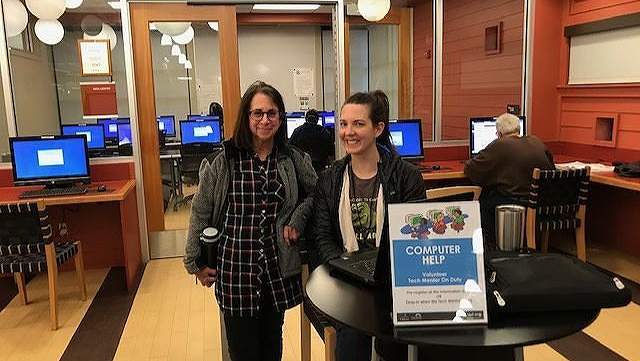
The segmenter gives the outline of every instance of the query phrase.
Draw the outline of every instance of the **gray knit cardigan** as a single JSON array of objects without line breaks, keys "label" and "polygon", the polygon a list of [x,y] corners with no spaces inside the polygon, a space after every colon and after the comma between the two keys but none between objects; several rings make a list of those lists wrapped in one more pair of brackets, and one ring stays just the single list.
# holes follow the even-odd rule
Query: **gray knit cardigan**
[{"label": "gray knit cardigan", "polygon": [[[312,211],[313,197],[317,176],[312,166],[311,159],[309,155],[294,147],[286,146],[278,151],[277,160],[277,170],[284,184],[286,194],[284,202],[276,220],[278,260],[282,277],[288,277],[300,273],[300,242],[294,242],[289,245],[284,242],[284,225],[290,225],[300,232],[304,230]],[[225,211],[224,207],[230,181],[229,176],[233,172],[234,158],[238,151],[231,141],[225,141],[222,149],[210,155],[202,161],[199,171],[199,185],[192,202],[188,235],[184,261],[185,268],[191,274],[197,273],[203,265],[199,264],[200,250],[199,236],[205,228],[211,225],[220,225]],[[304,198],[299,200],[300,192]],[[299,187],[305,190],[301,193]]]}]

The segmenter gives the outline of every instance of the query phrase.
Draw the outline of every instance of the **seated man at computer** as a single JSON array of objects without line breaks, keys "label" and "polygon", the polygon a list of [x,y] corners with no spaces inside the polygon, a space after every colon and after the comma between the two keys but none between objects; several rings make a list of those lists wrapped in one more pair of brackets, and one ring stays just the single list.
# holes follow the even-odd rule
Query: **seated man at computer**
[{"label": "seated man at computer", "polygon": [[520,136],[520,126],[518,116],[504,113],[496,119],[497,138],[475,156],[464,164],[464,172],[474,183],[484,187],[480,198],[481,214],[481,223],[486,243],[495,242],[495,207],[502,204],[519,204],[524,205],[529,194],[532,172],[535,167],[545,170],[555,169],[552,154],[538,138],[533,136]]},{"label": "seated man at computer", "polygon": [[324,169],[329,163],[330,158],[334,158],[334,145],[333,138],[327,129],[320,125],[318,125],[319,115],[316,110],[312,109],[305,114],[305,123],[294,130],[289,142],[307,153],[311,156],[314,169],[318,173]]}]

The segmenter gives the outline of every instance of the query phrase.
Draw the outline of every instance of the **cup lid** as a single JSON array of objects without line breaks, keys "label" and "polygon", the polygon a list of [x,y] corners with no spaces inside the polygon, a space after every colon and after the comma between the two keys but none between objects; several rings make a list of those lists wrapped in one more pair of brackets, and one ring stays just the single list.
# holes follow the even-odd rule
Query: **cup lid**
[{"label": "cup lid", "polygon": [[218,235],[218,231],[216,228],[212,227],[205,228],[202,234],[204,238],[208,238],[208,239],[216,237]]}]

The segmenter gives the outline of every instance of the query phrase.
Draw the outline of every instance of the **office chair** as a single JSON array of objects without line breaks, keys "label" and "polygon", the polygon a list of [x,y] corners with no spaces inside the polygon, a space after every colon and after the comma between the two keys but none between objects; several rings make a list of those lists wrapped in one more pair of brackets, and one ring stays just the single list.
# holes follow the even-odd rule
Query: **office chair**
[{"label": "office chair", "polygon": [[577,256],[581,261],[586,261],[585,228],[585,218],[590,172],[590,166],[582,169],[556,170],[541,170],[537,168],[533,169],[531,188],[527,208],[526,231],[527,244],[529,248],[536,249],[536,232],[541,232],[541,251],[546,252],[548,248],[550,230],[575,229]]},{"label": "office chair", "polygon": [[166,141],[166,130],[158,130],[158,137],[159,147],[161,148],[165,147]]},{"label": "office chair", "polygon": [[70,259],[74,259],[77,278],[80,290],[81,301],[87,300],[82,247],[80,242],[53,242],[51,238],[52,232],[44,202],[40,200],[36,202],[20,202],[0,203],[0,273],[13,273],[17,285],[20,299],[23,304],[27,305],[27,297],[24,273],[47,272],[49,289],[49,305],[51,329],[55,331],[58,327],[57,306],[57,288],[58,266]]},{"label": "office chair", "polygon": [[477,186],[453,186],[449,187],[446,187],[430,189],[426,190],[426,197],[427,201],[441,201],[445,202],[450,201],[468,201],[472,200],[476,201],[479,199],[482,189],[481,187]]},{"label": "office chair", "polygon": [[[184,179],[187,184],[199,184],[199,171],[200,165],[203,159],[213,152],[216,147],[215,143],[191,143],[189,144],[182,144],[180,148],[180,164],[179,177],[181,181],[179,183]],[[179,206],[187,203],[193,198],[193,194],[192,194],[178,200],[178,201],[174,203],[174,211],[176,211]],[[178,185],[180,188],[181,184]]]},{"label": "office chair", "polygon": [[118,146],[118,152],[119,156],[131,156],[132,154],[132,144],[130,143],[126,144],[123,144]]}]

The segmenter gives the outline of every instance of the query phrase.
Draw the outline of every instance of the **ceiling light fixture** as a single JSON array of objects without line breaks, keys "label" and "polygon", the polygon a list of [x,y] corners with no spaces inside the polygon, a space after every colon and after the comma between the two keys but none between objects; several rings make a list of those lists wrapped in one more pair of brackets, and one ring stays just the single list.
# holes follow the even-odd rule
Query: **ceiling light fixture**
[{"label": "ceiling light fixture", "polygon": [[172,36],[173,40],[174,41],[179,44],[184,45],[185,45],[192,41],[194,36],[194,32],[193,27],[189,26],[184,33],[174,36]]},{"label": "ceiling light fixture", "polygon": [[253,4],[253,10],[305,10],[310,11],[318,9],[321,6],[318,4]]},{"label": "ceiling light fixture", "polygon": [[120,1],[107,1],[108,5],[112,7],[114,9],[119,10],[121,9],[121,5]]},{"label": "ceiling light fixture", "polygon": [[358,0],[357,5],[358,10],[364,19],[374,22],[378,21],[382,19],[386,16],[389,11],[390,7],[390,0]]},{"label": "ceiling light fixture", "polygon": [[79,7],[82,4],[83,0],[66,0],[65,2],[66,8],[70,9],[74,9]]},{"label": "ceiling light fixture", "polygon": [[171,49],[171,55],[174,56],[179,56],[181,53],[181,51],[178,45],[176,44],[174,44]]},{"label": "ceiling light fixture", "polygon": [[161,38],[161,45],[164,46],[168,46],[172,45],[172,42],[171,37],[165,34],[163,34]]}]

